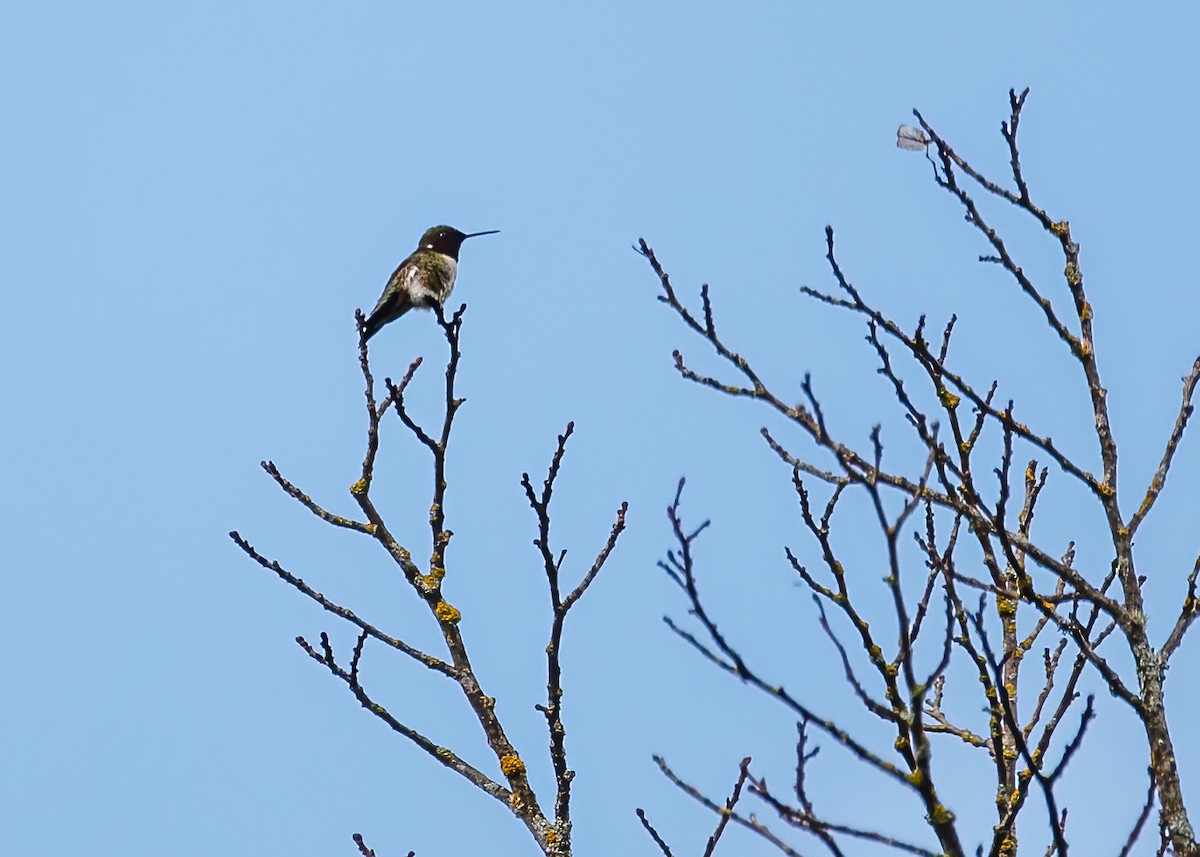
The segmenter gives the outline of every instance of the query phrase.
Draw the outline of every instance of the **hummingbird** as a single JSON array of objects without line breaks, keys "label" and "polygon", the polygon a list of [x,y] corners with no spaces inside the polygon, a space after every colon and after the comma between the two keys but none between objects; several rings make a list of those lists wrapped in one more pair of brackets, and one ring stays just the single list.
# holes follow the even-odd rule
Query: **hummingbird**
[{"label": "hummingbird", "polygon": [[409,309],[441,306],[451,293],[456,279],[458,255],[463,241],[469,238],[496,233],[499,229],[467,234],[449,226],[439,225],[425,231],[416,250],[400,263],[389,279],[380,298],[363,327],[364,338],[369,339],[385,325],[405,314]]}]

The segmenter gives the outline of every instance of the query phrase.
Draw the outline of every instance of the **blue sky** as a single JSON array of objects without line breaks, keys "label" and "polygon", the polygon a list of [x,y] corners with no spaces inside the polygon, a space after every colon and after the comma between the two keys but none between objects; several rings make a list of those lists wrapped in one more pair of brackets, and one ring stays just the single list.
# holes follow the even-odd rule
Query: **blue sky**
[{"label": "blue sky", "polygon": [[[557,540],[583,573],[623,499],[631,503],[628,534],[566,632],[567,720],[576,784],[576,853],[654,853],[632,811],[643,805],[680,853],[698,852],[713,822],[655,772],[652,752],[713,794],[725,793],[744,754],[786,783],[792,721],[701,663],[658,620],[685,611],[654,565],[670,543],[664,511],[679,475],[689,476],[686,509],[715,523],[701,543],[702,572],[726,623],[781,679],[849,722],[862,722],[831,664],[810,603],[781,558],[784,543],[809,552],[784,472],[756,436],[766,415],[687,386],[671,370],[670,350],[707,357],[655,299],[656,281],[629,245],[645,236],[687,295],[710,282],[726,335],[787,391],[809,370],[837,427],[862,439],[875,421],[905,436],[856,322],[801,300],[798,285],[830,286],[821,230],[833,223],[848,275],[901,322],[959,312],[962,364],[1093,464],[1081,379],[1000,272],[973,261],[984,249],[917,156],[894,149],[894,131],[915,106],[976,163],[1002,177],[1008,159],[998,132],[1010,87],[1033,87],[1023,122],[1026,174],[1043,206],[1070,221],[1083,253],[1131,504],[1156,462],[1197,344],[1192,254],[1196,221],[1195,10],[1189,6],[905,4],[521,4],[124,3],[9,5],[0,15],[2,313],[5,704],[0,710],[0,852],[110,855],[351,854],[354,830],[383,854],[534,853],[525,831],[505,812],[388,732],[291,642],[328,628],[343,651],[350,633],[241,555],[225,536],[233,528],[321,590],[423,645],[437,640],[376,544],[324,526],[279,492],[257,466],[266,457],[325,505],[346,513],[365,438],[352,312],[373,305],[389,273],[429,224],[503,232],[465,245],[454,302],[468,302],[449,503],[457,559],[447,584],[483,677],[528,759],[545,744],[537,703],[548,615],[520,473],[542,473],[565,422],[577,422],[556,502]],[[1081,854],[1124,836],[1136,799],[1095,782],[1142,781],[1139,740],[1124,712],[1107,705],[1073,781]],[[1186,445],[1168,494],[1138,544],[1165,622],[1195,551],[1193,491],[1200,455]],[[487,752],[458,700],[426,675],[369,650],[367,673],[396,712],[477,761]],[[425,453],[394,423],[385,431],[378,499],[422,557],[429,476]],[[433,408],[444,346],[429,315],[410,315],[373,341],[376,374],[399,377],[417,354],[428,361],[414,385],[418,404]],[[827,748],[815,773],[831,808],[851,814],[878,783]],[[1047,497],[1047,538],[1087,538],[1092,525],[1064,494]],[[1060,283],[1046,242],[1000,211],[1029,269]],[[958,812],[986,835],[989,795],[964,756]],[[1188,649],[1170,674],[1178,713],[1198,675]],[[903,795],[870,811],[900,831],[916,807]],[[1200,744],[1182,735],[1185,775],[1200,775]],[[864,551],[864,595],[878,575]],[[766,853],[745,837],[730,852]]]}]

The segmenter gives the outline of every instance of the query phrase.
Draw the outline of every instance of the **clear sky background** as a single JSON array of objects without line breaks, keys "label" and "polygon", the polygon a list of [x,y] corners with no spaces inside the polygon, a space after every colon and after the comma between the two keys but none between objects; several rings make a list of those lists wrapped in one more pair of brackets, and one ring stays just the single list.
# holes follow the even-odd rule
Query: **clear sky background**
[{"label": "clear sky background", "polygon": [[[979,384],[1001,377],[1001,393],[1091,467],[1097,461],[1081,376],[1002,272],[974,261],[985,248],[918,155],[894,149],[894,130],[917,106],[964,153],[1002,178],[1008,157],[998,132],[1010,87],[1033,87],[1023,125],[1027,175],[1040,202],[1080,240],[1131,505],[1153,470],[1196,348],[1197,13],[1191,4],[835,4],[131,3],[5,4],[0,22],[3,455],[3,702],[0,711],[0,853],[92,855],[351,854],[356,830],[382,855],[534,854],[527,832],[507,812],[390,732],[291,642],[327,629],[346,653],[351,632],[243,556],[225,534],[235,528],[317,588],[417,644],[437,646],[437,633],[373,541],[322,524],[275,488],[257,465],[267,457],[327,507],[350,514],[365,429],[352,311],[372,306],[393,267],[432,223],[503,232],[465,245],[454,303],[468,302],[448,511],[456,536],[447,586],[483,679],[544,792],[549,779],[540,702],[548,612],[520,473],[542,474],[566,421],[577,423],[556,499],[556,540],[579,575],[602,543],[620,500],[630,501],[629,532],[566,631],[567,729],[576,782],[576,854],[656,854],[633,814],[642,805],[680,854],[699,853],[715,821],[657,774],[652,752],[714,796],[726,794],[744,754],[782,790],[791,767],[792,719],[700,661],[659,622],[686,611],[654,564],[670,544],[664,511],[681,473],[689,477],[686,511],[715,521],[699,545],[703,580],[725,626],[771,675],[823,711],[891,738],[858,713],[782,552],[785,543],[817,562],[797,517],[787,474],[756,435],[767,414],[688,386],[670,368],[673,347],[704,365],[708,354],[655,299],[657,281],[630,245],[645,236],[687,296],[709,281],[725,333],[789,396],[810,370],[836,428],[856,440],[879,421],[898,456],[909,438],[855,321],[801,299],[800,284],[831,288],[821,230],[833,223],[848,276],[904,324],[962,316],[956,355]],[[1144,784],[1143,739],[1106,694],[1086,753],[1065,786],[1078,853],[1114,853],[1132,821]],[[1194,443],[1139,544],[1157,634],[1175,613],[1196,546]],[[397,715],[485,767],[490,757],[459,699],[432,676],[369,647],[364,675]],[[916,803],[827,746],[809,776],[825,812],[915,835]],[[386,422],[376,498],[418,559],[427,555],[428,458],[395,421]],[[428,361],[414,383],[416,405],[433,414],[445,345],[427,313],[391,325],[372,344],[377,375],[399,377],[417,354]],[[992,824],[988,765],[950,747],[943,790],[973,848]],[[1169,676],[1187,795],[1200,796],[1200,744],[1191,728],[1198,668],[1190,644]],[[1081,561],[1104,568],[1104,546],[1055,473],[1046,500],[1046,543],[1081,538]],[[1061,262],[1045,239],[994,208],[1026,265],[1061,301]],[[842,531],[867,603],[887,615],[870,526]],[[1028,850],[1043,849],[1041,808],[1029,808]],[[730,834],[729,854],[768,853],[745,834]]]}]

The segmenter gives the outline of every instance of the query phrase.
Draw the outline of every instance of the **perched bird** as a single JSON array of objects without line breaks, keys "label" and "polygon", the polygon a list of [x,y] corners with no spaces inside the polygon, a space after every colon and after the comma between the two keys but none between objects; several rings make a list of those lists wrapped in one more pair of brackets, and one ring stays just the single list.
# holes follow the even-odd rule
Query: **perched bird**
[{"label": "perched bird", "polygon": [[369,339],[385,325],[405,314],[409,309],[441,306],[451,293],[456,279],[457,261],[462,242],[468,238],[499,232],[495,230],[466,234],[449,226],[442,225],[429,228],[421,237],[418,248],[402,262],[391,276],[376,306],[364,323],[364,339]]}]

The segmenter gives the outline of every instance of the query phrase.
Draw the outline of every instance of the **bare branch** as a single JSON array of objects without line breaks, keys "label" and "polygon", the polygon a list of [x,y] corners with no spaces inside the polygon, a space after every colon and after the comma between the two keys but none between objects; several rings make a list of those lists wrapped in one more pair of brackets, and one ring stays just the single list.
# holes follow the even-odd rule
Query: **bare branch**
[{"label": "bare branch", "polygon": [[664,840],[660,836],[657,831],[651,824],[647,818],[646,814],[642,808],[637,808],[636,813],[640,822],[659,848],[664,857],[674,857],[670,849]]},{"label": "bare branch", "polygon": [[262,461],[261,466],[280,486],[287,493],[308,509],[320,519],[335,526],[369,534],[373,533],[371,525],[339,516],[329,512],[317,504],[310,497],[285,478],[281,474],[274,463],[270,461]]},{"label": "bare branch", "polygon": [[564,600],[561,594],[559,573],[567,552],[555,555],[550,545],[550,507],[556,480],[559,474],[568,441],[574,431],[574,423],[570,422],[561,434],[540,494],[534,489],[529,473],[522,474],[521,484],[538,521],[538,535],[534,542],[541,555],[551,600],[552,622],[549,642],[547,646],[547,700],[545,706],[537,706],[546,718],[550,739],[550,756],[556,779],[555,823],[560,828],[569,828],[571,786],[574,776],[568,765],[565,743],[566,732],[562,717],[563,696],[561,654],[565,620],[570,609],[579,600],[598,574],[615,547],[618,539],[624,529],[628,503],[622,503],[607,541],[584,578]]},{"label": "bare branch", "polygon": [[1162,660],[1164,665],[1180,645],[1187,631],[1200,613],[1200,604],[1197,600],[1196,595],[1197,578],[1200,573],[1200,556],[1198,556],[1187,579],[1187,591],[1180,615],[1162,648]]},{"label": "bare branch", "polygon": [[720,819],[714,832],[709,838],[702,857],[712,857],[719,841],[726,828],[734,810],[740,798],[742,790],[749,776],[750,757],[745,757],[739,767],[739,774],[731,795],[726,801],[724,809],[720,814]]},{"label": "bare branch", "polygon": [[1155,803],[1156,793],[1156,784],[1154,778],[1153,769],[1148,769],[1149,779],[1146,799],[1142,809],[1121,850],[1117,857],[1129,857],[1138,840]]},{"label": "bare branch", "polygon": [[663,773],[674,785],[713,812],[726,817],[757,834],[789,857],[803,857],[800,853],[792,848],[763,824],[753,817],[746,817],[731,809],[726,809],[705,796],[694,787],[677,776],[661,756],[654,756],[653,759]]},{"label": "bare branch", "polygon": [[1197,384],[1200,379],[1200,356],[1194,363],[1190,372],[1183,380],[1183,393],[1181,406],[1161,460],[1139,508],[1130,520],[1128,528],[1131,536],[1137,529],[1150,511],[1166,483],[1174,456],[1194,409],[1192,400]]},{"label": "bare branch", "polygon": [[287,571],[276,561],[269,560],[260,554],[234,530],[229,534],[232,540],[249,556],[260,565],[275,574],[326,610],[348,621],[359,628],[363,633],[416,660],[425,666],[450,678],[457,678],[457,673],[454,667],[439,659],[384,633],[374,626],[358,617],[354,612],[331,601],[320,593],[315,591],[300,578]]},{"label": "bare branch", "polygon": [[322,643],[327,654],[318,653],[303,637],[297,637],[296,641],[309,656],[324,666],[335,676],[345,683],[362,706],[396,732],[409,740],[447,768],[462,776],[484,792],[507,806],[511,803],[512,793],[469,764],[448,748],[436,744],[424,735],[399,721],[386,708],[374,701],[356,681],[352,681],[350,672],[342,668],[332,659],[327,636],[322,631]]},{"label": "bare branch", "polygon": [[[359,850],[362,857],[376,857],[375,851],[367,847],[361,834],[355,833],[352,838]],[[406,857],[415,857],[415,851],[409,851]]]}]

